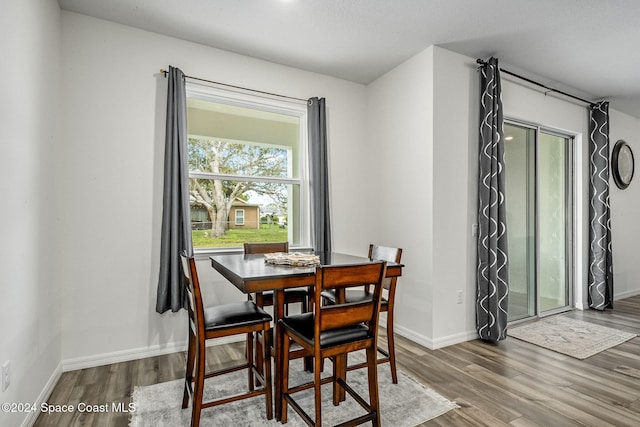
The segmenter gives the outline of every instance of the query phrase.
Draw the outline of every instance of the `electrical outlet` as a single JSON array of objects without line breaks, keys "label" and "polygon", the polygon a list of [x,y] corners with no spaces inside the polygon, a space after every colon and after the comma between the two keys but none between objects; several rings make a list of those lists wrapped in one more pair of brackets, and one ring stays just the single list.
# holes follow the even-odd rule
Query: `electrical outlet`
[{"label": "electrical outlet", "polygon": [[478,235],[478,224],[472,224],[471,231],[472,238],[473,237],[477,237]]},{"label": "electrical outlet", "polygon": [[2,366],[2,390],[3,392],[9,387],[10,383],[10,361],[7,360]]},{"label": "electrical outlet", "polygon": [[463,302],[463,292],[462,290],[458,290],[456,296],[456,300],[457,304],[462,304]]}]

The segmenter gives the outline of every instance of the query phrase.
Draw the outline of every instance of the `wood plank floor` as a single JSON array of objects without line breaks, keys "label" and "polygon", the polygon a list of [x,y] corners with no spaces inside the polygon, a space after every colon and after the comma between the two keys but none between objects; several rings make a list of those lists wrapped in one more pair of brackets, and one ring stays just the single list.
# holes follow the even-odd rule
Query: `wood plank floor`
[{"label": "wood plank floor", "polygon": [[[495,345],[476,340],[432,351],[398,336],[397,353],[401,370],[458,404],[461,408],[424,423],[423,426],[640,426],[640,336],[585,360],[579,360],[512,338]],[[62,375],[49,400],[50,404],[77,404],[81,402],[100,405],[122,402],[126,405],[130,402],[134,387],[183,378],[184,352],[167,355],[68,372]],[[640,333],[640,295],[615,302],[615,309],[599,312],[591,310],[570,312],[570,317],[635,333]],[[128,426],[129,413],[76,413],[40,415],[35,426]],[[244,345],[240,343],[210,348],[211,365],[228,364],[243,358]],[[268,425],[280,425],[274,421]]]}]

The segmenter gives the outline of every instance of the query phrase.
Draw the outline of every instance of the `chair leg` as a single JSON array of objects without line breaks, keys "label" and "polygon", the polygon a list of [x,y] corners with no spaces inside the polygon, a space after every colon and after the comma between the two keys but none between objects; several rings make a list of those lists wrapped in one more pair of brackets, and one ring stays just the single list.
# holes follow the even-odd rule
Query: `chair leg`
[{"label": "chair leg", "polygon": [[332,360],[334,369],[333,372],[333,380],[334,378],[333,387],[333,402],[336,407],[341,401],[345,401],[346,397],[346,391],[342,387],[337,381],[338,378],[342,379],[342,381],[346,382],[347,360],[347,354],[337,354]]},{"label": "chair leg", "polygon": [[389,310],[387,313],[387,337],[389,360],[393,385],[398,383],[395,353],[394,328],[393,329],[394,322],[393,315],[393,311]]},{"label": "chair leg", "polygon": [[254,357],[254,337],[253,333],[248,333],[246,341],[246,348],[248,368],[248,388],[251,392],[255,389],[254,374],[253,370],[254,362],[257,357]]},{"label": "chair leg", "polygon": [[[255,336],[255,362],[256,368],[260,374],[264,374],[263,367],[263,352],[261,349],[261,345],[258,338],[257,333]],[[264,304],[264,297],[262,293],[255,293],[255,302],[258,307],[263,308]],[[246,360],[249,360],[248,356]]]},{"label": "chair leg", "polygon": [[381,427],[381,424],[379,406],[378,384],[377,371],[377,349],[375,344],[366,349],[368,373],[369,397],[370,406],[372,412],[375,412],[375,417],[372,422],[373,426]]},{"label": "chair leg", "polygon": [[[262,302],[260,298],[261,294],[256,294],[256,305],[257,305],[262,308],[262,304],[258,305],[258,302]],[[249,360],[249,356],[248,347],[247,345],[245,348],[245,359],[248,360]],[[247,300],[249,301],[253,301],[254,298],[253,298],[252,294],[247,294]]]},{"label": "chair leg", "polygon": [[314,383],[315,405],[315,427],[322,427],[322,409],[321,376],[320,362],[322,359],[317,352],[314,359]]},{"label": "chair leg", "polygon": [[[303,360],[303,367],[304,371],[309,372],[313,372],[314,366],[314,365],[313,361],[311,357],[304,357]],[[305,313],[309,312],[309,299],[310,298],[306,297],[301,301],[301,313]]]},{"label": "chair leg", "polygon": [[[302,300],[301,305],[301,307],[302,313],[306,313],[309,312],[309,297],[307,296]],[[309,291],[308,292],[309,294]]]},{"label": "chair leg", "polygon": [[202,408],[206,363],[205,365],[206,354],[205,356],[206,346],[198,344],[196,346],[196,357],[195,364],[196,376],[193,393],[192,408],[191,427],[198,427]]},{"label": "chair leg", "polygon": [[263,340],[263,344],[261,349],[263,353],[264,369],[264,386],[266,390],[266,405],[267,419],[269,420],[273,419],[273,410],[272,387],[271,358],[271,344],[270,340],[269,325],[262,332]]},{"label": "chair leg", "polygon": [[[255,345],[254,349],[255,357],[255,365],[257,370],[259,374],[264,374],[264,351],[263,347],[265,339],[263,338],[262,342],[260,341],[258,332],[257,334],[256,332],[254,341]],[[262,332],[262,334],[269,334],[269,331],[265,332]]]},{"label": "chair leg", "polygon": [[314,306],[315,302],[313,296],[313,286],[309,286],[308,288],[307,286],[307,295],[308,295],[305,302],[306,306],[306,312],[310,312],[313,311]]},{"label": "chair leg", "polygon": [[283,334],[283,329],[280,329],[277,334],[277,339],[280,340],[280,347],[277,356],[280,362],[279,365],[280,372],[278,373],[280,386],[279,390],[280,412],[280,420],[282,424],[287,424],[287,402],[283,395],[288,393],[289,360],[290,339]]},{"label": "chair leg", "polygon": [[188,346],[186,358],[185,384],[182,405],[182,409],[187,408],[189,401],[190,396],[189,393],[189,388],[192,389],[193,385],[194,359],[195,361],[195,337],[190,329],[189,331]]}]

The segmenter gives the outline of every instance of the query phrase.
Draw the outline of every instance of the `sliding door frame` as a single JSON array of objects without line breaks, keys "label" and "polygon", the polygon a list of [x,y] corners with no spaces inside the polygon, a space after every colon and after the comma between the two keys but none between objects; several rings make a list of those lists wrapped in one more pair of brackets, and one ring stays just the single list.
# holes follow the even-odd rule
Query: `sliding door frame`
[{"label": "sliding door frame", "polygon": [[[533,275],[534,285],[534,313],[532,317],[543,317],[575,309],[574,297],[575,293],[574,270],[574,261],[577,249],[575,245],[575,234],[577,230],[575,226],[576,206],[574,194],[576,171],[576,151],[574,146],[576,142],[576,134],[517,119],[505,118],[503,123],[535,130],[534,131],[534,158],[533,162],[534,174],[533,180],[534,192],[534,255],[535,263]],[[567,305],[542,312],[540,308],[540,230],[540,217],[539,213],[540,201],[539,169],[540,147],[540,133],[565,138],[568,142],[565,153],[567,169],[565,187],[565,205],[567,209],[564,227],[565,231],[566,287]],[[530,319],[530,317],[512,321],[516,323]]]}]

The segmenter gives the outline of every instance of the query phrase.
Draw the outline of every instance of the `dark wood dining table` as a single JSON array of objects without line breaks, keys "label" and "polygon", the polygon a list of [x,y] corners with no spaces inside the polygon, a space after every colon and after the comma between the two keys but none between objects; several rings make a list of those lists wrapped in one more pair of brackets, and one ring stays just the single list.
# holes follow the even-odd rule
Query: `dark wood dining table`
[{"label": "dark wood dining table", "polygon": [[[280,292],[288,288],[314,286],[316,267],[293,267],[266,263],[264,254],[222,254],[210,256],[212,267],[243,293],[248,294],[270,290],[274,291],[274,326],[284,315],[284,292]],[[370,262],[370,258],[338,253],[317,252],[320,258],[320,265],[346,265]],[[276,419],[280,420],[281,403],[279,397],[281,385],[279,367],[275,363],[274,382],[274,399]],[[386,277],[401,277],[403,265],[388,261],[387,266]],[[278,353],[279,349],[276,347],[274,352]],[[278,340],[274,340],[275,345]]]}]

